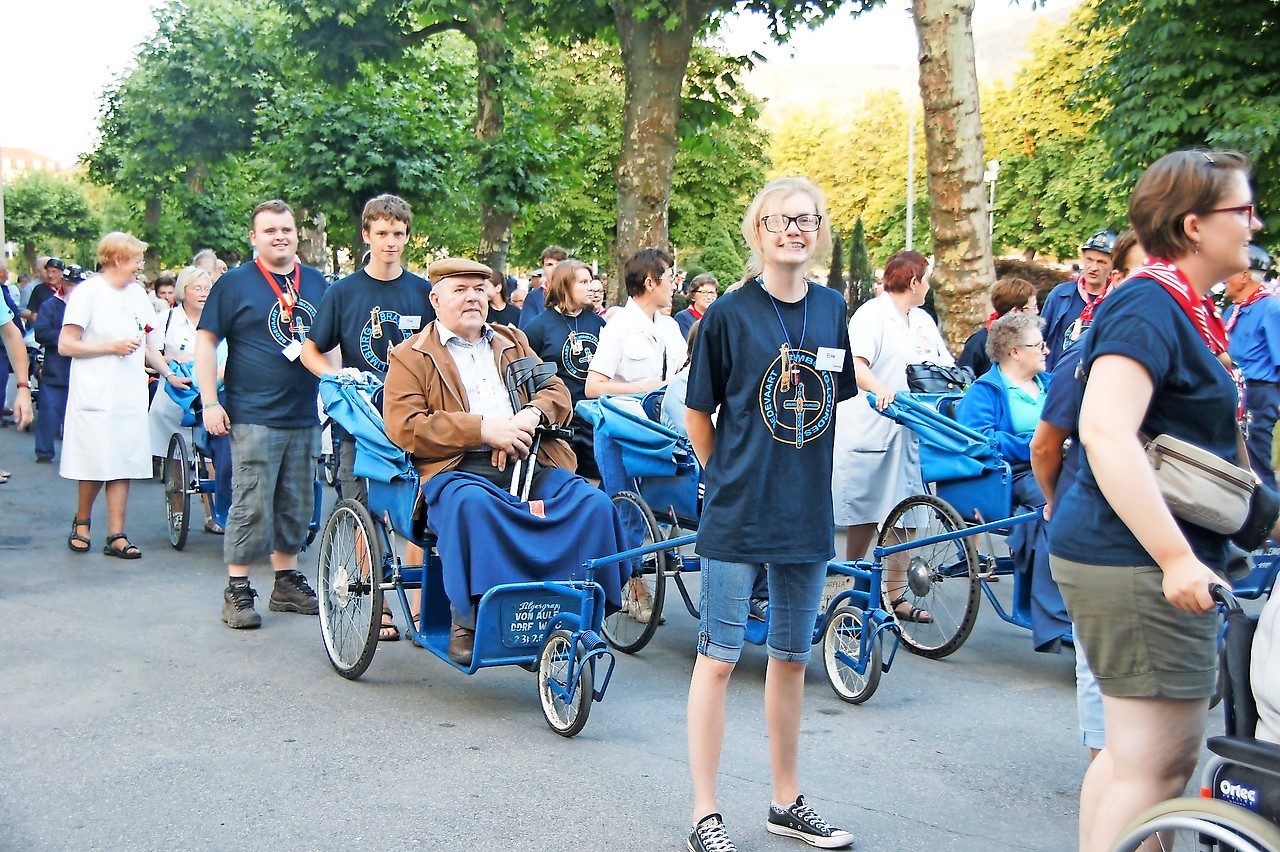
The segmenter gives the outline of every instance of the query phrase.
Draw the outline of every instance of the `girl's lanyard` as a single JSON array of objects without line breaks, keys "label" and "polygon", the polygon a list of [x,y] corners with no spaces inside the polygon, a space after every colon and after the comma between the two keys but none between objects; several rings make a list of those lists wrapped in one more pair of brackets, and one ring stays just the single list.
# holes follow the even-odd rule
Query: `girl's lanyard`
[{"label": "girl's lanyard", "polygon": [[1147,263],[1130,273],[1129,278],[1141,277],[1155,280],[1170,293],[1189,319],[1211,352],[1231,376],[1237,391],[1237,419],[1242,422],[1245,415],[1243,374],[1232,365],[1227,349],[1227,330],[1213,302],[1207,295],[1203,297],[1198,296],[1183,273],[1174,264],[1155,258],[1148,258]]},{"label": "girl's lanyard", "polygon": [[579,335],[578,316],[573,317],[574,322],[570,323],[568,315],[562,312],[561,315],[570,333],[570,349],[572,354],[576,356],[581,355],[583,350],[583,345]]},{"label": "girl's lanyard", "polygon": [[1243,303],[1236,305],[1225,325],[1225,330],[1228,336],[1232,333],[1242,314],[1245,309],[1269,295],[1261,286],[1255,292],[1248,297]]},{"label": "girl's lanyard", "polygon": [[265,266],[257,256],[255,263],[263,276],[272,288],[275,293],[281,308],[281,316],[295,338],[300,337],[299,332],[293,321],[293,310],[299,300],[300,284],[300,265],[295,259],[293,279],[291,283],[286,275],[284,289],[281,288],[274,275]]},{"label": "girl's lanyard", "polygon": [[795,351],[802,351],[807,331],[808,286],[806,281],[805,295],[802,297],[803,315],[801,335],[797,345],[793,347],[775,297],[765,288],[761,279],[756,280],[768,297],[777,317],[785,341],[779,348],[781,372],[778,388],[781,393],[790,392],[793,382],[798,389],[800,385],[800,367],[795,355]]}]

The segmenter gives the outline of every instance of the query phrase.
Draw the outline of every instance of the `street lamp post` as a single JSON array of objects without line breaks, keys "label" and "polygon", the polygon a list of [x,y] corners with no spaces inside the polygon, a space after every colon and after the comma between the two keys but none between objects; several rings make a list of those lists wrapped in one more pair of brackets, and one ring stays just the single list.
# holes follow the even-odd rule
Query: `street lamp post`
[{"label": "street lamp post", "polygon": [[983,178],[989,187],[989,200],[988,223],[989,237],[992,241],[992,249],[994,254],[994,208],[996,185],[1000,169],[1000,163],[996,158],[987,162]]}]

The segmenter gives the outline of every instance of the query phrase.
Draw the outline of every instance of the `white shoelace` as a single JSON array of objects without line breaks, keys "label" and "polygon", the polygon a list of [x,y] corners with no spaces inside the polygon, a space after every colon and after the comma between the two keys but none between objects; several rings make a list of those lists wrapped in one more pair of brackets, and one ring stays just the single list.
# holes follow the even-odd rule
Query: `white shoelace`
[{"label": "white shoelace", "polygon": [[707,852],[736,852],[736,848],[729,838],[723,822],[717,819],[704,821],[697,826],[696,832],[703,847]]}]

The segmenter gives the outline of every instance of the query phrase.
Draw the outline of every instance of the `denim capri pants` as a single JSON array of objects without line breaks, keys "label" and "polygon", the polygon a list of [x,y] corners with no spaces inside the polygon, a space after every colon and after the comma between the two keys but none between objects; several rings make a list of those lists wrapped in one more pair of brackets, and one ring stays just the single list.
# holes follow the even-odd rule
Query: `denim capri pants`
[{"label": "denim capri pants", "polygon": [[751,593],[758,571],[761,567],[766,568],[769,594],[769,610],[767,651],[770,656],[783,661],[807,663],[811,651],[818,607],[823,592],[827,562],[787,563],[742,563],[703,558],[701,568],[700,615],[698,653],[722,662],[736,663],[743,647]]}]

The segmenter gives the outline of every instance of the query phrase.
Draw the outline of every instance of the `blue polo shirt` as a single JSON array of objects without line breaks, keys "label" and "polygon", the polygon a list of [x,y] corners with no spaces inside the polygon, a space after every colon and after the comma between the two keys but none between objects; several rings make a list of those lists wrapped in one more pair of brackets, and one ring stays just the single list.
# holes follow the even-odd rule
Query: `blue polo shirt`
[{"label": "blue polo shirt", "polygon": [[[1272,382],[1280,381],[1280,300],[1274,296],[1268,295],[1244,309],[1230,334],[1229,350],[1232,360],[1241,370],[1246,380]],[[1232,314],[1242,309],[1237,305],[1231,305],[1223,318],[1229,321]]]}]

